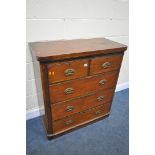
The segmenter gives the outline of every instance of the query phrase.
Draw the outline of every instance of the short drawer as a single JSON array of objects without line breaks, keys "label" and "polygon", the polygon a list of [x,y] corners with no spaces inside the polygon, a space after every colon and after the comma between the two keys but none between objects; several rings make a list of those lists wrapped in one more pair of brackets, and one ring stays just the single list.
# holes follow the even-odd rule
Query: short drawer
[{"label": "short drawer", "polygon": [[88,70],[88,60],[84,59],[85,60],[64,61],[66,62],[52,63],[48,64],[48,77],[49,83],[53,83],[63,81],[77,78],[87,76]]},{"label": "short drawer", "polygon": [[52,120],[55,120],[62,119],[62,118],[78,112],[83,111],[89,108],[97,106],[111,101],[113,95],[114,89],[108,89],[104,91],[95,92],[97,93],[90,94],[86,96],[75,99],[69,101],[61,102],[57,104],[53,104],[51,109],[52,111]]},{"label": "short drawer", "polygon": [[120,68],[123,56],[123,54],[115,54],[117,55],[112,55],[100,57],[97,57],[91,60],[90,67],[90,75],[101,73],[110,71],[119,69]]},{"label": "short drawer", "polygon": [[61,120],[55,121],[53,123],[53,132],[55,133],[60,132],[64,130],[68,130],[74,127],[78,127],[77,126],[88,122],[96,119],[109,113],[109,110],[110,104],[108,103],[101,105],[91,109],[89,109],[80,113],[75,114],[69,117],[67,117]]},{"label": "short drawer", "polygon": [[96,75],[94,76],[89,76],[84,78],[78,79],[73,80],[60,83],[54,84],[49,86],[50,98],[52,104],[63,101],[73,98],[81,96],[83,96],[92,92],[99,91],[97,90],[102,90],[107,88],[111,88],[115,86],[117,81],[118,73],[117,71],[113,71],[115,72],[110,72],[103,74]]}]

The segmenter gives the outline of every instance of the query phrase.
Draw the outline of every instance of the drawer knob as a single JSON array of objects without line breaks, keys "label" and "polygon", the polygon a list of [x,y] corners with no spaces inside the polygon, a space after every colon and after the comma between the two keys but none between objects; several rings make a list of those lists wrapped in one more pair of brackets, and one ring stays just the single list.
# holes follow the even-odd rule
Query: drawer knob
[{"label": "drawer knob", "polygon": [[75,108],[72,106],[67,106],[66,109],[67,112],[71,111]]},{"label": "drawer knob", "polygon": [[103,100],[104,98],[104,96],[100,96],[98,97],[97,98],[98,103],[99,102]]},{"label": "drawer knob", "polygon": [[64,93],[67,94],[65,95],[70,94],[74,92],[74,89],[72,88],[66,88],[64,91]]},{"label": "drawer knob", "polygon": [[69,76],[74,75],[75,71],[74,69],[66,69],[64,73],[66,75],[64,76]]},{"label": "drawer knob", "polygon": [[102,64],[101,67],[105,69],[111,66],[111,63],[110,62],[106,62]]},{"label": "drawer knob", "polygon": [[73,123],[75,121],[71,120],[69,120],[63,124],[66,126],[67,126]]},{"label": "drawer knob", "polygon": [[101,110],[99,110],[95,112],[95,115],[97,115],[101,114]]},{"label": "drawer knob", "polygon": [[108,81],[104,79],[99,82],[100,85],[103,85]]}]

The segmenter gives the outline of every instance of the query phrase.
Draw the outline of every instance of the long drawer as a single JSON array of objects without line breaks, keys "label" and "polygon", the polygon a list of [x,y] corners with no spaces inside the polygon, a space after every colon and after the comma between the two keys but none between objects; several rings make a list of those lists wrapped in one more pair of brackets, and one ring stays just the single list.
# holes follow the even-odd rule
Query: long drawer
[{"label": "long drawer", "polygon": [[93,92],[97,90],[102,90],[107,88],[114,87],[116,84],[117,79],[118,75],[118,72],[116,71],[112,72],[108,72],[108,73],[91,76],[89,76],[85,78],[77,79],[60,83],[51,85],[49,86],[50,98],[52,104],[70,99],[75,97],[82,96],[83,96],[91,92]]},{"label": "long drawer", "polygon": [[80,113],[72,115],[72,116],[64,118],[64,119],[56,121],[53,122],[53,133],[56,133],[61,131],[70,129],[79,125],[82,123],[88,122],[95,119],[105,115],[108,114],[110,105],[110,103],[105,103],[107,104],[103,104],[94,108],[89,109]]},{"label": "long drawer", "polygon": [[104,103],[106,103],[112,100],[112,96],[113,96],[114,89],[109,89],[102,91],[102,90],[98,92],[81,97],[71,100],[63,102],[58,103],[56,104],[52,104],[52,109],[51,107],[52,115],[52,120],[57,120],[70,115],[78,112],[86,110],[86,109],[100,105]]}]

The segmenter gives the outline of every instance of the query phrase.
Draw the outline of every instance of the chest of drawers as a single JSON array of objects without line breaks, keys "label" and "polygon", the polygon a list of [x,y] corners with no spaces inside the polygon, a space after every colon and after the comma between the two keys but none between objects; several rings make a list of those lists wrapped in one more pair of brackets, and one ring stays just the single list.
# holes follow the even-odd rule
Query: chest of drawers
[{"label": "chest of drawers", "polygon": [[29,44],[33,58],[39,61],[42,85],[44,104],[45,113],[43,117],[46,133],[49,138],[54,137],[73,130],[96,121],[102,119],[110,114],[111,105],[122,61],[124,52],[127,48],[125,45],[111,41],[107,39],[103,38],[96,38],[92,39],[63,40],[58,41],[34,42]]}]

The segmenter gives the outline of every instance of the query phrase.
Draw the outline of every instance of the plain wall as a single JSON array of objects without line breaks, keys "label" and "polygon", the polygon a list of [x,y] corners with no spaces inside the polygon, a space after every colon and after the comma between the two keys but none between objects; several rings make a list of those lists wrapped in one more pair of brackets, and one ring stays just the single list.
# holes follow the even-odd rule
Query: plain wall
[{"label": "plain wall", "polygon": [[[129,14],[128,7],[129,3],[128,0],[27,0],[27,15],[26,19],[27,29],[27,39],[26,37],[27,42],[39,41],[50,40],[69,39],[84,38],[103,37],[128,45],[128,31],[129,21],[128,12]],[[26,61],[26,72],[27,70],[26,85],[27,85],[26,92],[27,111],[38,108],[38,103],[42,104],[43,100],[41,94],[41,87],[36,88],[36,81],[39,86],[40,82],[39,68],[37,68],[35,77],[34,72],[33,65],[37,66],[37,62],[33,62],[28,46],[26,50],[27,54]],[[128,83],[128,70],[129,72],[128,63],[128,51],[126,51],[123,61],[119,77],[118,84]],[[36,97],[39,93],[38,98]]]}]

